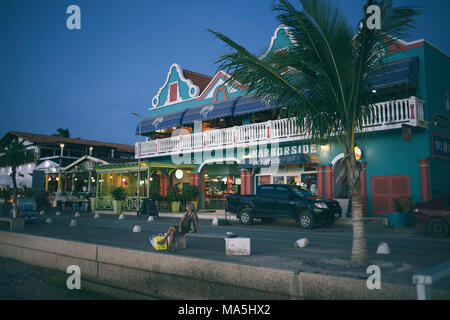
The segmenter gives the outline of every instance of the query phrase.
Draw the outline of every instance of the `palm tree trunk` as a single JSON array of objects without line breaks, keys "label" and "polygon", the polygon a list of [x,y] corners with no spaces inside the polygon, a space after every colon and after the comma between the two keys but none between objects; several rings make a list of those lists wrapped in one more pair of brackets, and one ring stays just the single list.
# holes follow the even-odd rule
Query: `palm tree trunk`
[{"label": "palm tree trunk", "polygon": [[352,197],[352,216],[353,238],[351,261],[352,266],[358,267],[367,266],[368,262],[368,257],[366,245],[366,241],[365,228],[363,218],[363,210],[361,198],[361,185],[360,181],[359,168],[356,162],[354,155],[349,156],[348,169],[348,180]]}]

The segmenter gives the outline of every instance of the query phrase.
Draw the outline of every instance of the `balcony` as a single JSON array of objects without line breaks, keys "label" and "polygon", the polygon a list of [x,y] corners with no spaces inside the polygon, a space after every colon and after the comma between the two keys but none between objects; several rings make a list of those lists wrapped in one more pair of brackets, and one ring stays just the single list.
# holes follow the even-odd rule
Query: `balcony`
[{"label": "balcony", "polygon": [[[211,130],[199,133],[175,136],[168,138],[142,142],[141,147],[141,158],[155,157],[187,152],[194,152],[233,147],[253,145],[269,141],[271,139],[277,139],[278,143],[297,140],[304,140],[309,138],[308,133],[300,131],[296,124],[297,118],[289,118],[227,128],[218,130]],[[384,102],[376,104],[370,113],[363,120],[360,132],[366,132],[386,130],[400,128],[404,124],[417,127],[425,127],[423,106],[425,102],[415,97],[410,98]],[[138,142],[135,145],[135,157],[138,158]]]}]

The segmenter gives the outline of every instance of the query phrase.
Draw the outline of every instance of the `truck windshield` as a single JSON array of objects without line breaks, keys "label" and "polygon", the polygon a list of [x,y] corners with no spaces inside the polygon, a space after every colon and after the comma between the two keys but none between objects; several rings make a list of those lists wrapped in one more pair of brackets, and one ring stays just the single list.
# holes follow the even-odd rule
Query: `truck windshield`
[{"label": "truck windshield", "polygon": [[295,195],[302,197],[316,197],[316,195],[308,189],[304,188],[300,186],[296,186],[292,188],[292,192],[293,191]]}]

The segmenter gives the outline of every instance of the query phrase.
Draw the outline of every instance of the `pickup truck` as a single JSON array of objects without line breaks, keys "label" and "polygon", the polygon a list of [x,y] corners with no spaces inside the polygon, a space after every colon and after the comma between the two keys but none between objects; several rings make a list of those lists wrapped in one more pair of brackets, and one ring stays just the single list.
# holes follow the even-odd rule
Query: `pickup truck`
[{"label": "pickup truck", "polygon": [[226,199],[226,211],[236,215],[242,224],[247,225],[253,224],[254,218],[260,218],[264,221],[269,221],[275,218],[287,217],[296,219],[300,227],[304,229],[312,229],[316,223],[320,223],[324,225],[331,225],[338,218],[342,216],[342,209],[337,201],[320,199],[312,192],[302,187],[293,185],[269,185],[262,185],[257,188],[256,195],[240,195],[228,196]]}]

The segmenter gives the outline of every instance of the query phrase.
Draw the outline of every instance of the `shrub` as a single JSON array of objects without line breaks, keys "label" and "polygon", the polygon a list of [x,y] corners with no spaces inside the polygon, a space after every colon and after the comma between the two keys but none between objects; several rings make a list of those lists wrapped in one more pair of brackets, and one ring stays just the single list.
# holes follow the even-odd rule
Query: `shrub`
[{"label": "shrub", "polygon": [[218,218],[218,224],[220,225],[224,225],[226,226],[231,225],[231,221],[227,219],[220,218],[219,220]]},{"label": "shrub", "polygon": [[179,190],[178,187],[179,183],[174,186],[170,187],[167,194],[167,199],[170,201],[182,201],[183,199],[182,195]]},{"label": "shrub", "polygon": [[411,197],[407,196],[400,196],[402,197],[393,198],[393,205],[396,212],[411,212],[412,210],[412,201]]},{"label": "shrub", "polygon": [[26,198],[33,197],[34,193],[32,189],[32,188],[25,186],[24,186],[19,190],[19,193],[22,197]]},{"label": "shrub", "polygon": [[183,200],[188,201],[195,201],[198,194],[199,193],[198,188],[198,187],[190,185],[184,185],[183,188],[182,192]]},{"label": "shrub", "polygon": [[126,199],[126,189],[122,187],[119,187],[115,189],[111,192],[111,194],[114,200],[118,201],[122,201]]},{"label": "shrub", "polygon": [[10,189],[4,189],[0,191],[0,198],[4,200],[4,202],[9,202],[10,199],[12,195],[12,190]]}]

